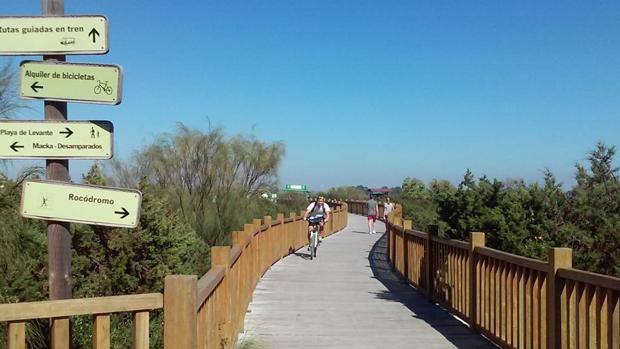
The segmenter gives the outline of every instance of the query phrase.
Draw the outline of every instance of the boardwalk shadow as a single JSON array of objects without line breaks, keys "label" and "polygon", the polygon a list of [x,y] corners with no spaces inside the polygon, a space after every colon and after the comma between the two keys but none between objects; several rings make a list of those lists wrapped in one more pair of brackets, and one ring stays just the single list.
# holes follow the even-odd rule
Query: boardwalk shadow
[{"label": "boardwalk shadow", "polygon": [[374,277],[386,287],[388,291],[383,291],[375,293],[376,298],[388,301],[401,303],[405,306],[413,313],[412,317],[420,319],[427,323],[458,348],[497,348],[481,336],[475,334],[465,325],[455,318],[448,312],[436,305],[432,303],[422,294],[418,292],[412,287],[401,277],[392,271],[387,259],[387,235],[384,234],[374,245],[369,254],[368,259]]},{"label": "boardwalk shadow", "polygon": [[292,253],[296,256],[306,260],[310,260],[310,256],[311,257],[309,252],[305,253],[306,252],[301,252],[301,250],[297,250],[299,251]]}]

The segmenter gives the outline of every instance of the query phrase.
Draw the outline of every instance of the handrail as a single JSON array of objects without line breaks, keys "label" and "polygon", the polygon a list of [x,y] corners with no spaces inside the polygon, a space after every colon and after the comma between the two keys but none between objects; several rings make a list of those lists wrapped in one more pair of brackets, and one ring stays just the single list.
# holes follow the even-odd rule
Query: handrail
[{"label": "handrail", "polygon": [[557,272],[560,277],[570,280],[601,287],[617,291],[620,291],[620,279],[608,276],[590,272],[577,269],[569,268],[559,268]]},{"label": "handrail", "polygon": [[197,307],[200,307],[205,301],[213,292],[223,279],[225,275],[225,268],[220,266],[215,266],[210,269],[205,275],[198,280],[197,287]]},{"label": "handrail", "polygon": [[427,237],[427,233],[426,233],[419,231],[408,229],[406,229],[405,232],[408,236],[409,235],[421,238],[425,238]]},{"label": "handrail", "polygon": [[240,245],[236,245],[232,247],[231,252],[230,265],[234,265],[241,255],[242,251],[242,247]]},{"label": "handrail", "polygon": [[163,307],[163,295],[160,293],[100,297],[71,299],[5,304],[0,304],[0,322],[15,321],[21,321],[33,319],[55,318],[82,315],[107,314],[109,313],[130,312],[159,309]]},{"label": "handrail", "polygon": [[475,252],[481,255],[505,261],[521,267],[527,268],[543,272],[547,272],[549,268],[547,263],[535,259],[519,256],[487,247],[476,247]]},{"label": "handrail", "polygon": [[431,241],[438,242],[442,244],[448,245],[459,249],[467,250],[469,246],[468,242],[458,240],[450,239],[443,238],[435,236],[430,236]]}]

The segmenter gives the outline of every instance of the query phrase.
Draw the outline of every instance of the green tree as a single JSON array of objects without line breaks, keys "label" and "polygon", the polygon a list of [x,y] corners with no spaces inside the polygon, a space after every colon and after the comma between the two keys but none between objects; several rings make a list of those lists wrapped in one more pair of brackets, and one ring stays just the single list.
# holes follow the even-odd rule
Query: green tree
[{"label": "green tree", "polygon": [[589,169],[577,164],[577,171],[576,175],[577,185],[569,192],[569,203],[568,218],[575,226],[571,233],[566,235],[568,245],[575,250],[575,265],[583,269],[600,272],[611,275],[620,276],[620,184],[618,180],[618,168],[613,166],[613,160],[617,148],[599,142],[588,155]]},{"label": "green tree", "polygon": [[7,63],[0,68],[0,118],[10,118],[14,116],[15,111],[24,108],[24,104],[19,100],[16,89],[17,71],[12,67],[10,63]]},{"label": "green tree", "polygon": [[357,187],[351,186],[342,186],[338,187],[330,188],[327,192],[323,193],[326,199],[341,200],[364,200],[368,198],[368,191],[361,189],[358,185]]},{"label": "green tree", "polygon": [[132,164],[124,165],[117,162],[112,169],[115,178],[128,185],[137,182],[139,178],[145,178],[147,182],[162,191],[166,198],[167,203],[176,208],[185,221],[189,223],[208,245],[223,244],[228,243],[229,231],[238,229],[252,217],[261,216],[274,213],[274,206],[261,198],[259,194],[274,185],[277,180],[277,171],[284,153],[284,146],[280,143],[264,143],[251,136],[240,135],[227,139],[220,128],[204,132],[196,130],[180,125],[176,133],[162,135],[155,142],[136,154]]},{"label": "green tree", "polygon": [[[74,298],[91,297],[152,292],[163,292],[163,282],[166,275],[175,274],[193,274],[202,275],[207,271],[209,263],[208,247],[178,213],[168,206],[162,193],[143,179],[139,188],[143,194],[139,227],[132,229],[126,229],[84,225],[74,225],[73,238],[73,260]],[[131,320],[128,315],[117,316],[113,322],[112,334],[116,339],[115,348],[131,347]],[[73,322],[76,328],[74,341],[81,347],[88,346],[90,339],[87,335],[92,325],[89,318],[78,318]],[[99,167],[95,163],[84,178],[85,184],[106,185],[106,180]],[[161,328],[162,318],[158,312],[151,321],[154,332],[151,341],[159,345],[162,337]]]}]

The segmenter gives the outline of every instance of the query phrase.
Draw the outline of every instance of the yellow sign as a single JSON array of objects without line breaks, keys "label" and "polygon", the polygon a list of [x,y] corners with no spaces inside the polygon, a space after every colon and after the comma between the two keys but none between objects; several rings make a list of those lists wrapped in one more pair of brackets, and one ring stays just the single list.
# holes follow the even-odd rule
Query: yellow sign
[{"label": "yellow sign", "polygon": [[87,54],[105,54],[109,51],[108,38],[108,25],[107,18],[103,16],[57,16],[52,17],[0,17],[0,55]]},{"label": "yellow sign", "polygon": [[122,74],[120,66],[114,65],[81,64],[58,62],[46,62],[25,61],[20,64],[20,97],[28,99],[43,99],[47,100],[81,102],[88,103],[117,104],[121,103]]},{"label": "yellow sign", "polygon": [[135,228],[139,223],[141,199],[141,194],[138,190],[122,189],[84,185],[80,185],[62,182],[31,180],[23,183],[23,187],[20,212],[23,217],[39,219],[72,222],[119,227]]},{"label": "yellow sign", "polygon": [[35,158],[58,159],[112,159],[113,125],[108,121],[26,121],[0,120],[0,158],[9,159],[26,159]]}]

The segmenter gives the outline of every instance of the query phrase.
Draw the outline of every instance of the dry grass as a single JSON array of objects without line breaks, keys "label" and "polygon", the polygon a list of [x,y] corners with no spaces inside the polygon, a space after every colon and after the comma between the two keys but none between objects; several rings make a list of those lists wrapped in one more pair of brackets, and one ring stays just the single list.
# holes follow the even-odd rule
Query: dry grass
[{"label": "dry grass", "polygon": [[240,336],[237,344],[236,349],[269,349],[269,346],[263,341],[253,336],[246,333],[244,333],[244,334]]}]

